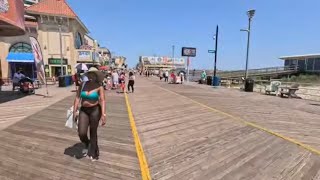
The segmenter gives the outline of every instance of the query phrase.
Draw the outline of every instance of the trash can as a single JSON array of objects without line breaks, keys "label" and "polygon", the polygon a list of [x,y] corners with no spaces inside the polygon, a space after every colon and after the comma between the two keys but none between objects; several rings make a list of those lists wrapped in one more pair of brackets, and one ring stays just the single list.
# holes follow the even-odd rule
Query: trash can
[{"label": "trash can", "polygon": [[254,86],[254,80],[250,78],[247,78],[245,81],[245,89],[244,87],[245,92],[253,92]]},{"label": "trash can", "polygon": [[59,76],[59,87],[65,87],[69,86],[73,84],[72,78],[73,77],[68,75],[66,76]]},{"label": "trash can", "polygon": [[220,86],[220,77],[215,76],[214,78],[213,76],[213,80],[212,85],[215,86]]},{"label": "trash can", "polygon": [[66,87],[67,86],[66,83],[66,77],[64,76],[59,76],[59,87]]},{"label": "trash can", "polygon": [[212,85],[212,76],[207,76],[207,85]]}]

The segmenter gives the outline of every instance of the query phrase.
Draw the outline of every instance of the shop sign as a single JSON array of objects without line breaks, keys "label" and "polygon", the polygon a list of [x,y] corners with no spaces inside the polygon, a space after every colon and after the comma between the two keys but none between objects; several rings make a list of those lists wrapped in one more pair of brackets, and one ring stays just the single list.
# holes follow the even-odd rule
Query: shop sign
[{"label": "shop sign", "polygon": [[79,61],[84,60],[90,60],[91,59],[91,55],[90,51],[78,51],[78,59]]},{"label": "shop sign", "polygon": [[[61,59],[57,58],[49,58],[48,61],[49,64],[54,65],[61,65]],[[67,59],[63,59],[63,65],[67,65],[68,64]]]}]

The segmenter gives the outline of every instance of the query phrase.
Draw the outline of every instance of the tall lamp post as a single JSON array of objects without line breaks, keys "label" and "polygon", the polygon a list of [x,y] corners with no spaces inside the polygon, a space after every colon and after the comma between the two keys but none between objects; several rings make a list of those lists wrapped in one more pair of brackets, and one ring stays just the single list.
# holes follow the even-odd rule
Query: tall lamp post
[{"label": "tall lamp post", "polygon": [[217,67],[216,69],[217,64],[217,60],[218,44],[218,36],[219,26],[217,25],[216,29],[216,33],[214,37],[215,43],[215,50],[208,50],[208,53],[213,53],[215,54],[214,65],[213,80],[213,86],[217,86],[219,85],[214,82],[217,82],[216,77],[217,79],[216,75]]},{"label": "tall lamp post", "polygon": [[173,66],[173,70],[175,66],[175,47],[173,44],[172,49],[172,56]]},{"label": "tall lamp post", "polygon": [[248,25],[248,29],[241,29],[241,31],[246,31],[248,33],[247,46],[246,61],[245,79],[249,78],[248,77],[248,65],[249,55],[250,39],[251,27],[251,23],[252,19],[255,14],[255,10],[252,9],[252,10],[247,11],[248,19],[249,23]]},{"label": "tall lamp post", "polygon": [[217,24],[216,30],[215,41],[215,54],[214,69],[214,75],[213,73],[214,77],[213,76],[214,80],[216,77],[216,73],[217,67],[216,69],[217,61],[217,54],[218,50],[217,52],[218,46],[218,32],[219,28]]},{"label": "tall lamp post", "polygon": [[60,61],[61,69],[60,76],[63,76],[64,75],[63,70],[63,51],[62,47],[63,49],[62,44],[62,32],[61,34],[62,29],[62,25],[63,21],[62,17],[60,17],[58,22],[59,30],[60,47],[60,59],[61,57]]}]

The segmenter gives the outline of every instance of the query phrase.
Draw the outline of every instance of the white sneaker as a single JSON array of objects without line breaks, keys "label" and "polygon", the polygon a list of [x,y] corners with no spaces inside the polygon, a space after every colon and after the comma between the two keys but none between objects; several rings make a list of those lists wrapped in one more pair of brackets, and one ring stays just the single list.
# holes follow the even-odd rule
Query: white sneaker
[{"label": "white sneaker", "polygon": [[94,162],[98,160],[98,158],[94,158],[91,156],[90,155],[90,159],[93,163]]},{"label": "white sneaker", "polygon": [[82,151],[83,157],[86,157],[88,153],[88,149],[83,149]]}]

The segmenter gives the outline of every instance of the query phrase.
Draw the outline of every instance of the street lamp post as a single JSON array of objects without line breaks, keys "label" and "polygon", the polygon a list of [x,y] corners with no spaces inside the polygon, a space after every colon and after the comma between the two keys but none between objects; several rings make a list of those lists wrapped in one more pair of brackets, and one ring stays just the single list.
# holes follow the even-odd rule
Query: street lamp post
[{"label": "street lamp post", "polygon": [[172,49],[172,57],[173,59],[172,58],[173,63],[173,67],[175,67],[175,46],[173,44]]},{"label": "street lamp post", "polygon": [[58,22],[59,28],[59,32],[60,46],[60,59],[61,57],[60,61],[61,69],[60,76],[63,76],[64,72],[63,74],[63,56],[62,41],[62,32],[61,34],[62,28],[62,19],[63,21],[62,17],[60,17],[60,21]]},{"label": "street lamp post", "polygon": [[219,27],[217,24],[216,29],[216,33],[214,37],[215,41],[215,50],[208,50],[208,53],[213,53],[215,54],[214,65],[213,80],[213,84],[211,85],[216,86],[218,85],[216,84],[215,84],[217,76],[216,78],[216,74],[217,68],[216,69],[217,64],[217,60],[218,46],[218,35]]},{"label": "street lamp post", "polygon": [[247,11],[247,12],[249,24],[248,25],[248,29],[241,29],[241,31],[246,31],[248,33],[247,46],[246,61],[245,79],[249,78],[248,77],[248,66],[249,56],[250,40],[251,27],[251,23],[252,19],[255,14],[255,10],[251,10]]},{"label": "street lamp post", "polygon": [[215,52],[214,50],[215,54],[214,69],[214,75],[213,73],[214,77],[213,76],[214,80],[216,77],[216,73],[217,67],[216,69],[217,61],[217,54],[218,50],[217,52],[218,48],[218,32],[219,28],[217,24],[216,30],[215,41]]}]

